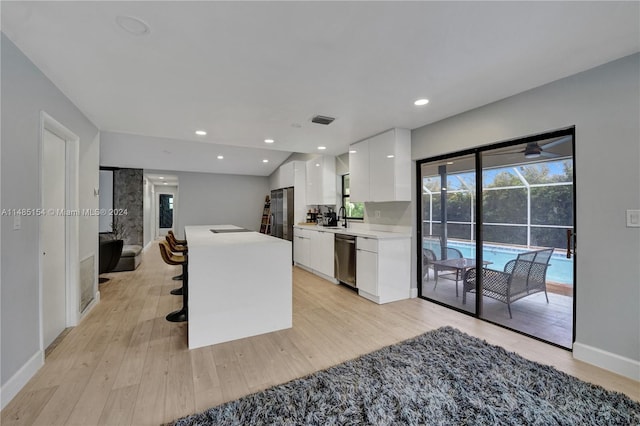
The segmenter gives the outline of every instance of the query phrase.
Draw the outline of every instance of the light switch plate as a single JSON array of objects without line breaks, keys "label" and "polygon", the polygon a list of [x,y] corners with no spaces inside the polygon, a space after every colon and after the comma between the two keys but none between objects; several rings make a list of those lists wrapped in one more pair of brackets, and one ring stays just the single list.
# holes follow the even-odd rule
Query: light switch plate
[{"label": "light switch plate", "polygon": [[629,227],[640,227],[640,210],[626,210],[626,226]]}]

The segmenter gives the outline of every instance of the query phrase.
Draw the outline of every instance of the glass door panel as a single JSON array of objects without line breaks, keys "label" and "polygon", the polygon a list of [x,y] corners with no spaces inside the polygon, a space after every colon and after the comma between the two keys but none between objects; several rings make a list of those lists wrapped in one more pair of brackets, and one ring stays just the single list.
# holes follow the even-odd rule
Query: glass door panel
[{"label": "glass door panel", "polygon": [[574,275],[573,258],[567,259],[567,231],[574,231],[573,156],[573,136],[565,135],[481,152],[482,172],[482,219],[480,233],[482,237],[483,259],[487,264],[482,276],[482,296],[480,317],[570,349],[573,339]]},{"label": "glass door panel", "polygon": [[422,196],[421,203],[422,267],[421,296],[466,312],[475,313],[475,298],[465,296],[464,287],[464,278],[467,271],[475,266],[476,249],[475,234],[475,196],[476,188],[475,155],[468,155],[421,164],[421,174]]}]

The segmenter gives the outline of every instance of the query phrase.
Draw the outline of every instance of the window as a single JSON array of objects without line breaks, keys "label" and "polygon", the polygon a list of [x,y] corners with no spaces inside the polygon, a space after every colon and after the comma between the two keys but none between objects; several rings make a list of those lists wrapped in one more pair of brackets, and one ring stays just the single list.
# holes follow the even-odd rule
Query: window
[{"label": "window", "polygon": [[347,219],[364,219],[364,203],[358,202],[354,203],[350,202],[350,181],[349,174],[342,175],[342,205],[345,207]]}]

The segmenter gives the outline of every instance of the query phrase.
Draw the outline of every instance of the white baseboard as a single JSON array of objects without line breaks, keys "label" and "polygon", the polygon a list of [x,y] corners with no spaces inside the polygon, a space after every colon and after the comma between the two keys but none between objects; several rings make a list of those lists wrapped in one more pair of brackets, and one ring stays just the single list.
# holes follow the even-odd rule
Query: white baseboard
[{"label": "white baseboard", "polygon": [[587,345],[576,342],[573,346],[573,357],[578,360],[582,361],[613,372],[640,382],[640,361],[635,360],[628,358]]},{"label": "white baseboard", "polygon": [[44,351],[39,350],[0,388],[0,397],[1,409],[4,409],[6,406],[18,393],[37,372],[44,364]]}]

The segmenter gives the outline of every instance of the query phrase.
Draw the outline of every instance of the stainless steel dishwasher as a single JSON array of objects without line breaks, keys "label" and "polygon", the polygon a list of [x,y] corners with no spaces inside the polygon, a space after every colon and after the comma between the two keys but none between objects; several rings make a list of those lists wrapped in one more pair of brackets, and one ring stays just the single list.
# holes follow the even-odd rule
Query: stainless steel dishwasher
[{"label": "stainless steel dishwasher", "polygon": [[343,283],[355,288],[356,286],[356,237],[351,235],[335,234],[335,241],[334,270],[336,279]]}]

